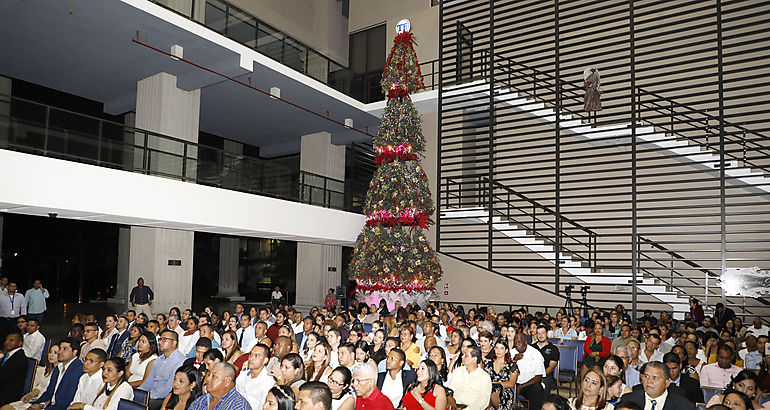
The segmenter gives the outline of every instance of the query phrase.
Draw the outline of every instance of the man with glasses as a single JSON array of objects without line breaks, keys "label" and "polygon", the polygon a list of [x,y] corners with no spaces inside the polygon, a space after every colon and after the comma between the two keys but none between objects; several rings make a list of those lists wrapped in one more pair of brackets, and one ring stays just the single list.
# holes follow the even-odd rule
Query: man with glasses
[{"label": "man with glasses", "polygon": [[149,410],[159,410],[164,398],[171,392],[173,380],[176,370],[183,364],[185,357],[182,353],[177,350],[178,342],[178,334],[171,330],[166,329],[161,334],[159,338],[159,350],[162,354],[154,361],[149,374],[143,384],[138,388],[150,392],[150,397]]},{"label": "man with glasses", "polygon": [[354,366],[352,372],[352,386],[357,397],[356,402],[356,410],[365,409],[371,409],[394,410],[391,400],[380,391],[376,386],[377,376],[377,369],[373,364],[367,363],[361,363]]},{"label": "man with glasses", "polygon": [[[99,329],[97,323],[92,322],[86,324],[84,328],[84,343],[81,347],[80,360],[85,363],[87,354],[94,349],[101,349],[106,352],[107,348],[104,343],[99,337]],[[93,397],[95,400],[96,396]]]},{"label": "man with glasses", "polygon": [[[640,374],[634,367],[630,365],[631,357],[629,350],[630,346],[626,345],[616,347],[615,354],[622,359],[624,364],[625,369],[625,384],[633,388],[635,386],[640,383]],[[630,340],[637,343],[635,339]]]}]

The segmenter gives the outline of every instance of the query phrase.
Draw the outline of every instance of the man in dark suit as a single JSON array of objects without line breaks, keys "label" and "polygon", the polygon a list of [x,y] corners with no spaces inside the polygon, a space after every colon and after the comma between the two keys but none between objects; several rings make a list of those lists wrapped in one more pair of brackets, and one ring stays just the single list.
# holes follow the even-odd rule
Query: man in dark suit
[{"label": "man in dark suit", "polygon": [[715,314],[716,324],[717,329],[724,329],[726,324],[728,320],[734,319],[736,316],[733,310],[729,308],[725,307],[725,305],[721,302],[716,304]]},{"label": "man in dark suit", "polygon": [[79,380],[83,372],[83,364],[78,358],[80,351],[80,345],[75,339],[67,338],[59,342],[58,360],[60,362],[51,374],[51,381],[46,391],[42,394],[40,398],[33,402],[30,409],[63,410],[67,409],[73,398],[77,390]]},{"label": "man in dark suit", "polygon": [[22,396],[27,373],[28,365],[28,361],[23,350],[23,339],[21,334],[16,331],[7,334],[4,344],[3,357],[0,366],[0,406],[19,400]]},{"label": "man in dark suit", "polygon": [[120,316],[116,324],[116,328],[119,332],[113,336],[109,346],[108,345],[107,353],[109,357],[113,357],[118,356],[121,350],[123,342],[128,338],[130,333],[128,329],[129,325],[128,317],[124,316]]},{"label": "man in dark suit", "polygon": [[671,384],[670,375],[668,367],[661,362],[657,361],[653,361],[643,365],[641,373],[641,383],[642,389],[633,391],[622,396],[621,401],[625,402],[627,401],[635,403],[643,410],[695,410],[695,404],[682,395],[674,393],[669,389]]},{"label": "man in dark suit", "polygon": [[388,354],[386,360],[386,371],[378,373],[377,382],[377,388],[386,396],[390,399],[396,409],[400,406],[402,397],[409,391],[408,387],[416,378],[416,373],[412,370],[405,370],[404,365],[406,362],[406,356],[402,349],[394,348]]},{"label": "man in dark suit", "polygon": [[307,341],[307,336],[312,332],[313,328],[313,318],[309,316],[303,319],[303,331],[295,335],[298,346],[300,351],[302,351],[305,349]]},{"label": "man in dark suit", "polygon": [[700,387],[699,381],[687,375],[683,375],[681,372],[682,368],[681,359],[675,352],[669,352],[664,355],[663,360],[664,364],[668,367],[672,386],[677,386],[683,395],[690,401],[697,403],[704,403],[703,393]]}]

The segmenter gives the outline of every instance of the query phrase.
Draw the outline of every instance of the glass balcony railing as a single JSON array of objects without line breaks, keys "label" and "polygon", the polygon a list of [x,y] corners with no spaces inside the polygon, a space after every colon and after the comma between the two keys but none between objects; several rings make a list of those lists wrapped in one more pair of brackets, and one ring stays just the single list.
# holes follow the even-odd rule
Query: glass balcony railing
[{"label": "glass balcony railing", "polygon": [[221,0],[149,0],[201,24],[210,29],[261,53],[291,68],[326,84],[332,85],[337,72],[346,69],[341,65],[336,63],[329,58],[321,54],[288,35],[276,29],[239,8]]},{"label": "glass balcony railing", "polygon": [[[0,148],[134,172],[165,177],[198,184],[262,195],[331,208],[360,212],[360,207],[346,204],[346,181],[330,178],[260,159],[236,154],[113,122],[32,101],[0,94]],[[348,192],[347,197],[356,197]]]},{"label": "glass balcony railing", "polygon": [[[385,98],[380,89],[381,72],[362,74],[357,74],[348,68],[336,63],[327,57],[233,5],[221,0],[149,0],[173,11],[214,31],[261,53],[299,72],[309,76],[345,94],[365,103],[380,101]],[[425,82],[426,90],[432,90],[438,86],[438,59],[420,63]]]}]

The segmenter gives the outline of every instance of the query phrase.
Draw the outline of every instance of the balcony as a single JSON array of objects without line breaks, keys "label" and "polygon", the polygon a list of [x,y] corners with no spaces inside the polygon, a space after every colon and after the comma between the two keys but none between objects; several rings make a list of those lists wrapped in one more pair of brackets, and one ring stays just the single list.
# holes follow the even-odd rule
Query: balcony
[{"label": "balcony", "polygon": [[352,192],[361,189],[351,183],[346,191],[346,181],[330,178],[271,162],[267,160],[230,153],[223,150],[185,141],[118,123],[31,101],[0,94],[0,108],[7,105],[9,115],[0,115],[0,148],[161,177],[336,209],[360,212],[360,204],[354,204],[354,198],[361,198],[366,192]]}]

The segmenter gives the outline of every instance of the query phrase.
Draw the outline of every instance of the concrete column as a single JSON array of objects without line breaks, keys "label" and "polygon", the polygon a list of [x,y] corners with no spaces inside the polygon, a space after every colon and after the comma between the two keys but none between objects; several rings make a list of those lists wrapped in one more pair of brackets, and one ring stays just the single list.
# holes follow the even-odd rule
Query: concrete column
[{"label": "concrete column", "polygon": [[146,285],[152,289],[155,295],[155,301],[152,306],[153,312],[167,312],[171,307],[176,306],[182,309],[191,306],[194,232],[168,229],[132,226],[130,230],[130,257],[128,279],[128,284],[133,287],[139,277],[143,278]]},{"label": "concrete column", "polygon": [[133,287],[128,282],[129,278],[130,254],[130,245],[131,228],[122,226],[119,228],[118,261],[117,269],[116,290],[115,295],[111,298],[109,298],[107,302],[120,304],[127,307],[128,306],[128,302],[127,298],[129,289]]},{"label": "concrete column", "polygon": [[[189,91],[182,90],[177,87],[176,77],[167,73],[159,73],[139,81],[137,87],[137,94],[135,124],[136,128],[155,132],[197,144],[199,132],[200,89]],[[149,136],[146,142],[144,134],[137,133],[135,137],[135,144],[142,147],[146,144],[148,148],[155,150],[147,161],[151,171],[180,176],[183,168],[182,160],[176,155],[185,155],[189,158],[197,158],[197,152],[195,147],[188,147],[187,153],[183,144],[175,141]],[[196,178],[196,167],[192,166],[186,170],[187,177]],[[134,161],[136,167],[141,168],[143,160],[142,156],[135,156]]]},{"label": "concrete column", "polygon": [[[10,97],[12,90],[12,80],[7,77],[0,76],[0,117],[8,117],[10,114],[11,104]],[[0,127],[0,148],[6,148],[10,136],[8,127]]]},{"label": "concrete column", "polygon": [[[341,283],[342,265],[342,246],[306,243],[297,243],[296,305],[302,309],[323,304],[328,288],[335,288]],[[301,141],[300,166],[301,170],[337,179],[343,180],[345,175],[345,146],[336,146],[331,143],[331,134],[326,131],[302,136]]]},{"label": "concrete column", "polygon": [[241,296],[238,292],[239,276],[239,267],[240,239],[235,237],[229,237],[221,236],[219,248],[219,262],[218,297],[226,298],[232,301],[244,301],[245,297]]},{"label": "concrete column", "polygon": [[[167,312],[173,305],[183,309],[191,306],[193,265],[194,232],[168,229],[132,226],[128,235],[129,242],[127,280],[124,294],[128,294],[140,276],[155,293],[155,301],[152,307],[153,312]],[[135,127],[194,143],[198,142],[200,104],[200,90],[186,91],[176,87],[176,77],[166,73],[159,73],[150,77],[140,80],[137,85],[136,113],[133,119]],[[178,141],[151,137],[146,140],[147,147],[162,152],[153,154],[149,162],[151,170],[180,176],[182,160],[163,153],[181,155],[185,153],[184,144]],[[136,133],[134,143],[140,146],[145,144],[144,134]],[[143,159],[141,155],[134,155],[134,165],[141,169]],[[194,158],[198,154],[188,147],[187,155]]]}]

